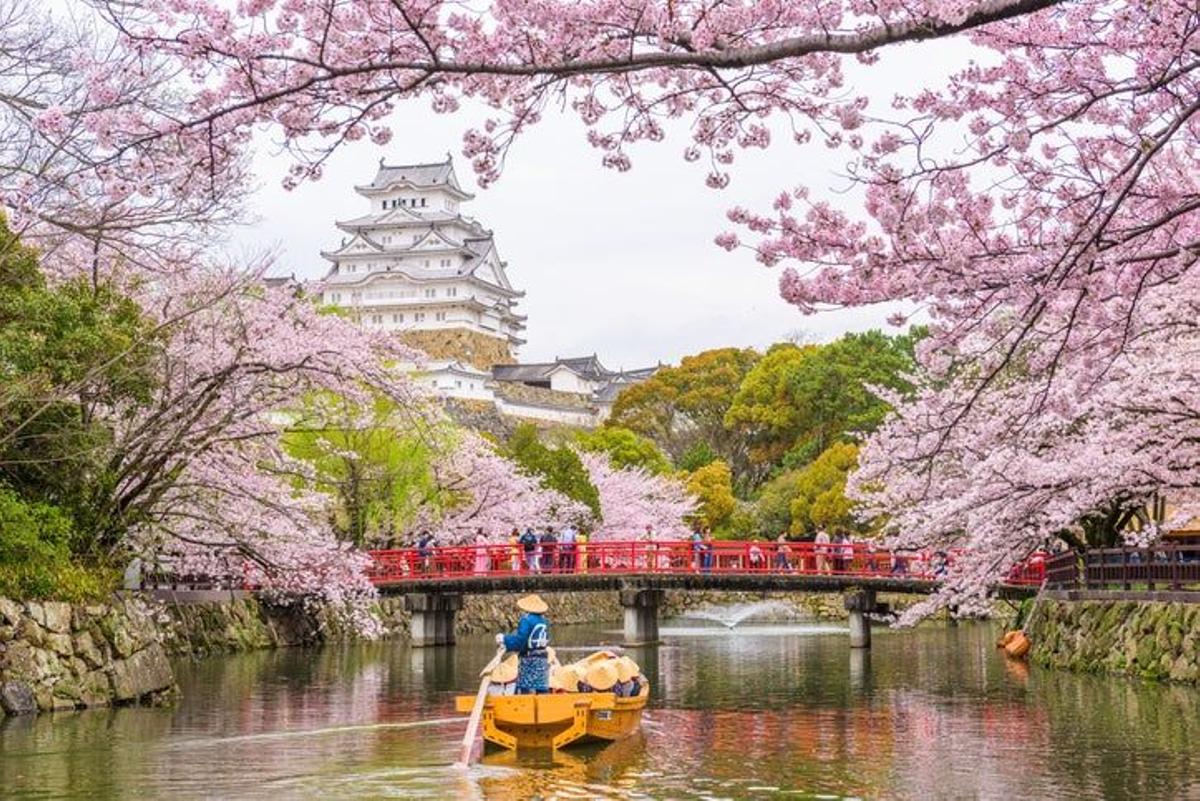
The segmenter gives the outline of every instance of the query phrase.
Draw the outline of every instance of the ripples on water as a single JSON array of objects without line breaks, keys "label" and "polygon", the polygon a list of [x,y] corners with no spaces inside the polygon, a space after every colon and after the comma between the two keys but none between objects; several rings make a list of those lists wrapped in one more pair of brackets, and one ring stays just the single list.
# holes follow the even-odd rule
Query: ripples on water
[{"label": "ripples on water", "polygon": [[[743,625],[733,630],[676,620],[663,626],[664,645],[631,651],[653,682],[652,706],[638,735],[610,746],[564,751],[553,758],[492,754],[468,770],[452,768],[464,722],[453,714],[453,696],[476,687],[475,670],[492,654],[490,638],[469,638],[454,649],[412,650],[396,644],[266,652],[180,665],[183,699],[175,708],[103,710],[0,722],[0,798],[410,798],[447,799],[841,798],[954,799],[1067,798],[1200,799],[1200,692],[1194,688],[1028,670],[998,656],[989,626],[932,627],[912,632],[877,631],[871,652],[851,652],[841,626]],[[560,627],[555,635],[565,651],[615,639],[608,627]]]}]

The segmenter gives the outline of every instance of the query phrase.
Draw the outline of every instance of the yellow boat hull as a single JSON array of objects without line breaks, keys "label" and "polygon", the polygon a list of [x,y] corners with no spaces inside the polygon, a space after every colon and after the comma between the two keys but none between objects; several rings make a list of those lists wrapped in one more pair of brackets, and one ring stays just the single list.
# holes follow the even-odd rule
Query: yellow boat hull
[{"label": "yellow boat hull", "polygon": [[[613,741],[621,739],[637,730],[649,696],[649,688],[644,684],[640,694],[634,697],[618,697],[611,693],[555,693],[535,695],[495,695],[486,697],[481,723],[484,742],[512,750],[525,749],[557,749],[569,745],[591,741]],[[470,713],[475,700],[474,696],[457,696],[456,701],[457,712]]]}]

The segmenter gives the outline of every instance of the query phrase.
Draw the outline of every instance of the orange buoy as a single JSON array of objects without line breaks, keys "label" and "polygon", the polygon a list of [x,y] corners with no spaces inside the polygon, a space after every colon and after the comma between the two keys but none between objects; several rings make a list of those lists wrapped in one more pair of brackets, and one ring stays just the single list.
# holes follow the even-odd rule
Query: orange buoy
[{"label": "orange buoy", "polygon": [[1016,632],[1016,636],[1011,639],[1004,647],[1005,653],[1010,657],[1017,659],[1021,659],[1027,654],[1032,644],[1023,632]]}]

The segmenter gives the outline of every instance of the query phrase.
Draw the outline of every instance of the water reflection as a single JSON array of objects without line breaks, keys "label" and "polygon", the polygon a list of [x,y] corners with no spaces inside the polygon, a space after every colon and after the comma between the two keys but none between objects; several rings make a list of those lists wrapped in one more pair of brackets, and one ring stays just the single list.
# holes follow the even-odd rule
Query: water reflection
[{"label": "water reflection", "polygon": [[[488,638],[469,638],[454,649],[411,649],[395,644],[265,652],[180,666],[183,699],[175,708],[104,710],[0,723],[0,796],[20,798],[233,798],[377,797],[514,799],[543,798],[777,797],[794,794],[873,798],[1200,798],[1198,742],[1200,735],[1200,690],[1031,670],[999,657],[987,626],[933,627],[912,632],[877,631],[871,651],[849,650],[844,632],[742,628],[692,633],[681,623],[661,646],[631,652],[655,686],[641,734],[611,746],[563,752],[554,758],[493,754],[468,771],[451,768],[463,722],[453,714],[453,696],[474,686],[477,667],[491,655]],[[558,629],[563,650],[611,638],[600,628]]]}]

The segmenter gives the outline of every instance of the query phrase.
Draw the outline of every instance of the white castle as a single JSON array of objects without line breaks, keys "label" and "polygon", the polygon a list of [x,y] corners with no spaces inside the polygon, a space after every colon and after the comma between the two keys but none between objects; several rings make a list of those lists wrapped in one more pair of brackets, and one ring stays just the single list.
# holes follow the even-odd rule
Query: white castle
[{"label": "white castle", "polygon": [[354,189],[371,203],[368,214],[335,223],[346,235],[338,248],[320,254],[332,264],[321,284],[321,301],[348,309],[361,325],[393,331],[430,356],[419,372],[420,380],[440,396],[493,403],[501,413],[544,421],[592,427],[605,418],[621,388],[651,376],[657,367],[625,372],[608,370],[595,355],[535,364],[514,364],[527,319],[515,310],[523,292],[514,288],[507,274],[508,264],[499,257],[492,232],[460,212],[460,205],[474,198],[459,185],[449,154],[444,162],[402,165],[381,164],[372,182]]}]

